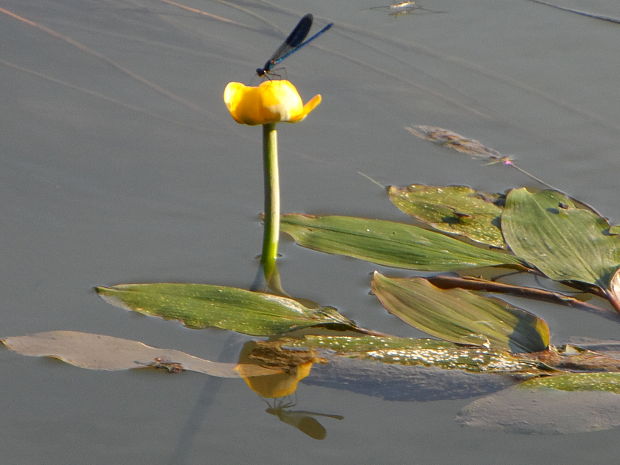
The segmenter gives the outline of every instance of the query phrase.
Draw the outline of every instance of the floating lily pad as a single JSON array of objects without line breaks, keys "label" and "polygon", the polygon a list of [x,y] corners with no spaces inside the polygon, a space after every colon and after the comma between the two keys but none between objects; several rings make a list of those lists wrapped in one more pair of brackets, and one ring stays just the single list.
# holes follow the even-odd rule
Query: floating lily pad
[{"label": "floating lily pad", "polygon": [[97,292],[103,299],[114,305],[148,315],[178,320],[188,327],[195,328],[214,327],[257,336],[274,335],[297,329],[323,325],[335,325],[355,328],[355,324],[330,307],[309,308],[292,299],[280,296],[230,287],[202,284],[166,283],[154,284],[122,284],[109,287],[97,287]]},{"label": "floating lily pad", "polygon": [[472,291],[457,288],[449,289],[438,288],[423,278],[389,278],[375,271],[372,283],[373,292],[388,311],[407,323],[422,331],[445,340],[462,344],[470,344],[517,353],[542,351],[548,348],[550,336],[548,327],[545,321],[522,309],[515,307],[500,299],[483,296]]},{"label": "floating lily pad", "polygon": [[583,208],[561,192],[547,190],[535,193],[528,192],[525,188],[511,190],[507,197],[506,205],[501,218],[501,227],[506,241],[514,253],[552,279],[560,281],[576,281],[597,286],[606,290],[614,273],[620,265],[620,236],[608,234],[609,223],[591,210]]},{"label": "floating lily pad", "polygon": [[499,225],[502,208],[499,204],[504,198],[499,195],[478,191],[466,186],[429,186],[417,184],[413,184],[405,187],[389,186],[388,191],[389,198],[395,206],[405,213],[441,231],[466,237],[474,241],[500,248],[506,247]]},{"label": "floating lily pad", "polygon": [[436,271],[451,271],[474,267],[501,266],[518,266],[522,263],[517,257],[502,252],[480,248],[445,235],[415,226],[396,222],[341,216],[317,216],[297,214],[287,214],[282,217],[281,230],[292,236],[299,245],[323,252],[344,255],[383,265],[410,269]]}]

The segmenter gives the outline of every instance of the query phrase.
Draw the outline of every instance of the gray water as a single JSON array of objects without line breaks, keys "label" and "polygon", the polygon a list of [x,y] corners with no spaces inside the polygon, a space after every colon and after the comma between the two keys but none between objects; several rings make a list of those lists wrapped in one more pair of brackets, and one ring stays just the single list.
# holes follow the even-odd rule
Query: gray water
[{"label": "gray water", "polygon": [[[325,101],[300,125],[279,125],[283,211],[352,215],[403,220],[379,188],[357,173],[364,172],[383,184],[464,184],[494,192],[533,182],[505,166],[487,166],[410,136],[402,127],[413,124],[430,124],[452,129],[515,157],[519,165],[597,209],[615,222],[620,221],[617,199],[620,61],[617,56],[620,26],[521,0],[426,0],[423,5],[446,13],[390,17],[371,2],[242,2],[237,10],[222,2],[197,0],[183,4],[235,22],[229,23],[154,0],[4,0],[0,5],[2,103],[0,169],[2,337],[59,329],[71,329],[139,340],[154,346],[179,349],[211,360],[234,361],[240,343],[249,338],[215,330],[194,331],[174,323],[128,313],[98,300],[91,287],[128,282],[203,282],[248,288],[254,279],[261,240],[262,180],[260,128],[234,124],[221,102],[226,82],[258,83],[252,71],[262,65],[303,13],[314,12],[318,24],[334,21],[336,26],[311,46],[286,61],[287,75],[306,99],[319,92]],[[462,426],[454,418],[473,399],[393,400],[309,382],[298,388],[297,409],[344,416],[343,420],[321,418],[328,437],[318,442],[264,412],[267,405],[239,380],[223,380],[187,373],[176,376],[147,371],[110,373],[86,371],[46,359],[27,358],[3,350],[2,463],[21,465],[262,463],[611,464],[620,451],[616,430],[558,435],[513,433]],[[281,270],[288,293],[334,306],[363,326],[402,336],[421,335],[387,314],[368,292],[369,272],[381,267],[349,259],[315,253],[283,242]],[[618,339],[618,324],[577,310],[513,299],[548,320],[556,344],[572,336]],[[565,0],[562,5],[620,17],[620,7],[615,0]]]}]

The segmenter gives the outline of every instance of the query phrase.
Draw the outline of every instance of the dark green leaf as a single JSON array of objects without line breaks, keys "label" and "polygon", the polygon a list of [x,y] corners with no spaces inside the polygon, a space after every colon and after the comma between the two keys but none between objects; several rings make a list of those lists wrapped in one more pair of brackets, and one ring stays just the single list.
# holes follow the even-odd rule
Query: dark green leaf
[{"label": "dark green leaf", "polygon": [[316,216],[296,214],[287,214],[282,217],[282,230],[293,237],[299,245],[323,252],[349,256],[383,265],[410,269],[439,271],[458,270],[473,267],[500,266],[515,266],[521,263],[515,256],[500,252],[477,247],[439,233],[411,225],[389,221],[339,216]]},{"label": "dark green leaf", "polygon": [[433,285],[423,278],[389,278],[375,271],[372,284],[373,292],[388,311],[412,326],[427,333],[445,340],[462,344],[471,344],[488,347],[497,350],[505,350],[515,353],[544,351],[549,345],[549,330],[545,321],[522,309],[513,306],[500,299],[482,296],[474,292],[458,288],[450,289],[442,289]]},{"label": "dark green leaf", "polygon": [[229,287],[201,284],[165,283],[155,284],[122,284],[110,287],[98,287],[97,291],[100,296],[110,303],[130,310],[149,315],[178,320],[188,327],[195,328],[215,327],[247,334],[260,336],[280,334],[291,330],[320,325],[343,325],[354,327],[353,323],[338,313],[335,309],[327,307],[310,309],[292,299],[275,295]]},{"label": "dark green leaf", "polygon": [[394,186],[388,187],[388,195],[393,204],[403,212],[441,231],[466,237],[474,241],[500,248],[506,247],[499,225],[502,208],[497,204],[503,198],[499,195],[478,191],[466,186],[430,186],[413,184],[402,188]]}]

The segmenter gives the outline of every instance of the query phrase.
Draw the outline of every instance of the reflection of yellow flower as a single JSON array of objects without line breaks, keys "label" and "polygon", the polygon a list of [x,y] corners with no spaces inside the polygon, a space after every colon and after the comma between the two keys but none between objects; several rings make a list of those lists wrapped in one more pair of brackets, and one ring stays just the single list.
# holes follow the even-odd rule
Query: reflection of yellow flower
[{"label": "reflection of yellow flower", "polygon": [[313,363],[311,361],[302,364],[292,369],[290,373],[282,373],[273,375],[259,376],[244,376],[243,368],[237,368],[247,385],[254,391],[261,396],[267,398],[275,398],[284,397],[292,394],[296,391],[299,381],[306,377],[310,374]]},{"label": "reflection of yellow flower", "polygon": [[[282,341],[247,341],[239,355],[239,361],[236,369],[249,387],[262,397],[269,398],[275,398],[287,396],[295,392],[299,381],[306,377],[310,374],[314,362],[324,363],[322,359],[316,357],[312,351],[304,350],[293,350],[282,348]],[[281,371],[280,373],[264,375],[257,375],[255,369],[260,367]]]},{"label": "reflection of yellow flower", "polygon": [[317,106],[321,103],[321,95],[316,95],[304,105],[302,100],[296,88],[289,80],[269,80],[263,82],[257,87],[250,87],[238,82],[230,82],[226,87],[224,93],[224,101],[233,119],[241,124],[255,125],[282,122],[296,123],[301,121]]}]

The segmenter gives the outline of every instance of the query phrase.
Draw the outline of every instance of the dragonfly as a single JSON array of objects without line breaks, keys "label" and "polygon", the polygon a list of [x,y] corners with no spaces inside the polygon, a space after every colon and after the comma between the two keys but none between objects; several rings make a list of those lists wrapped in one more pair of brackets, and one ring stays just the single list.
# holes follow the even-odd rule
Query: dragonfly
[{"label": "dragonfly", "polygon": [[305,14],[286,39],[263,66],[262,68],[257,68],[256,72],[259,77],[268,77],[272,72],[273,68],[294,53],[314,40],[332,27],[333,23],[328,24],[312,36],[305,40],[311,28],[313,21],[313,14]]},{"label": "dragonfly", "polygon": [[387,5],[377,6],[368,8],[369,10],[384,9],[389,10],[389,16],[397,16],[409,14],[414,12],[414,10],[419,10],[430,13],[446,13],[443,11],[439,11],[427,9],[419,5],[417,5],[415,1],[401,1],[403,2],[394,3]]}]

